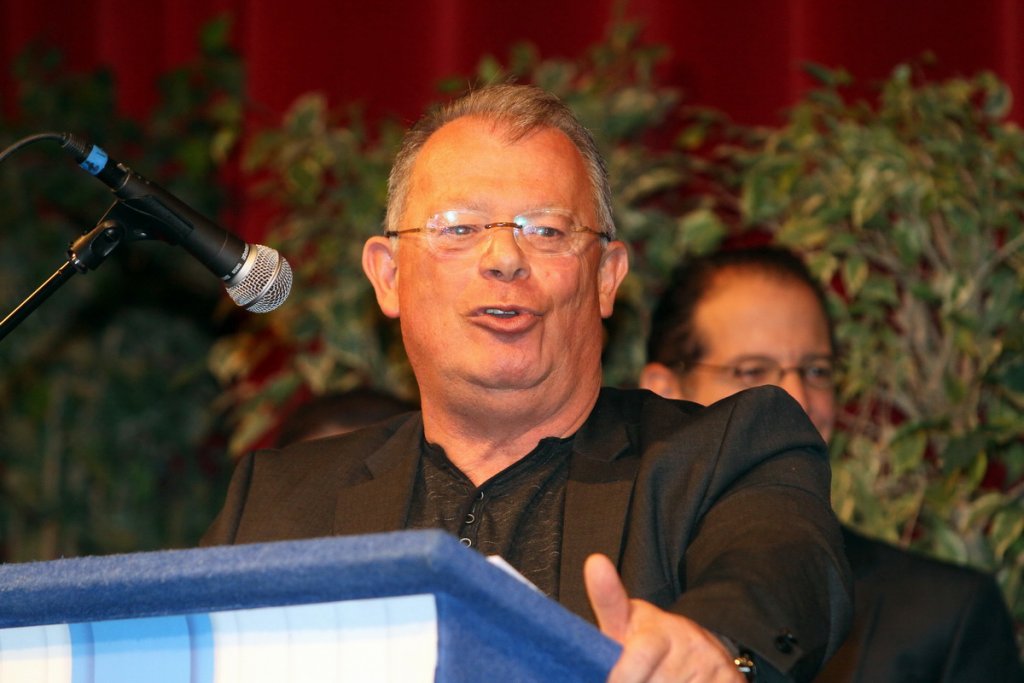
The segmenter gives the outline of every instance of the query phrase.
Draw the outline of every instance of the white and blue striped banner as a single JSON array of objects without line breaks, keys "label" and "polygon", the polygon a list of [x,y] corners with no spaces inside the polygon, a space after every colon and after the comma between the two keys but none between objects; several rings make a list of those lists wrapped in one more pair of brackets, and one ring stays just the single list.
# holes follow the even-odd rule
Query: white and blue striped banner
[{"label": "white and blue striped banner", "polygon": [[428,594],[182,615],[0,629],[0,683],[178,683],[347,682],[352,681],[425,682],[434,680],[438,656],[437,611],[434,596]]}]

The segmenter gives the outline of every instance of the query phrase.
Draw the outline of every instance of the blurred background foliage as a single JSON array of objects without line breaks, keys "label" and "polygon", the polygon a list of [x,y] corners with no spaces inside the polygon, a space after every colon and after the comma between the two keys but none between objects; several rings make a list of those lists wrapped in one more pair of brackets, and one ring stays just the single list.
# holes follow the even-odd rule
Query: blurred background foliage
[{"label": "blurred background foliage", "polygon": [[[811,67],[822,85],[799,102],[778,129],[733,126],[721,113],[684,104],[681,93],[658,82],[659,47],[640,43],[638,26],[621,22],[579,59],[542,60],[528,44],[481,60],[476,74],[440,83],[438,102],[471,86],[512,79],[537,84],[561,96],[593,131],[610,165],[619,235],[630,246],[632,269],[607,328],[606,384],[632,385],[643,365],[648,313],[669,271],[684,256],[747,240],[778,240],[804,255],[830,288],[844,368],[840,390],[845,409],[833,447],[835,507],[845,521],[873,536],[996,573],[1019,623],[1024,621],[1024,358],[1021,354],[1024,196],[1022,133],[1005,119],[1010,93],[991,75],[929,83],[919,65],[900,65],[882,88],[877,104],[846,100],[847,74]],[[239,67],[216,24],[205,34],[204,62],[169,76],[163,108],[144,126],[110,118],[114,89],[101,73],[80,82],[42,70],[21,73],[29,131],[16,121],[3,121],[4,137],[12,140],[45,124],[75,130],[132,150],[119,154],[210,214],[229,200],[215,180],[237,162],[244,168],[257,200],[277,209],[264,241],[288,256],[296,281],[287,304],[266,316],[227,316],[217,283],[176,250],[132,244],[99,271],[76,279],[0,346],[0,429],[3,436],[4,544],[8,559],[167,546],[193,541],[215,510],[231,455],[272,442],[281,418],[311,396],[369,384],[414,401],[416,393],[395,324],[381,317],[359,262],[364,239],[382,230],[386,177],[405,124],[366,120],[358,104],[332,110],[317,92],[298,99],[280,125],[250,132],[241,158],[234,159],[242,113]],[[1,250],[3,292],[28,292],[45,274],[34,270],[60,254],[71,234],[95,222],[104,205],[83,213],[94,195],[77,169],[56,174],[64,160],[38,152],[0,167],[1,190],[14,208],[2,217],[8,234],[32,225],[39,254]]]},{"label": "blurred background foliage", "polygon": [[[230,468],[218,439],[217,385],[204,360],[213,341],[230,323],[217,312],[223,288],[186,253],[159,243],[143,242],[120,247],[95,271],[75,276],[0,343],[0,552],[6,562],[193,545],[219,505]],[[167,74],[161,82],[162,103],[145,123],[117,116],[116,86],[107,72],[67,73],[57,52],[34,46],[16,64],[17,99],[0,122],[2,147],[28,135],[50,130],[71,132],[102,144],[111,154],[213,215],[227,199],[219,181],[220,167],[237,143],[242,113],[240,64],[226,47],[226,22],[209,25],[202,37],[203,57],[196,63]],[[102,184],[88,177],[54,141],[25,148],[0,165],[0,287],[5,316],[66,261],[68,242],[96,225],[114,198]]]},{"label": "blurred background foliage", "polygon": [[803,253],[821,280],[829,283],[844,368],[839,397],[845,404],[833,450],[833,502],[840,517],[870,535],[996,573],[1019,621],[1024,617],[1024,183],[1024,133],[1006,120],[1011,95],[1004,84],[986,72],[969,79],[928,82],[920,78],[920,65],[898,65],[882,87],[877,107],[844,100],[843,90],[851,79],[841,71],[814,70],[822,86],[794,108],[785,126],[767,133],[761,146],[732,155],[741,170],[741,207],[746,226],[767,230],[777,240]]}]

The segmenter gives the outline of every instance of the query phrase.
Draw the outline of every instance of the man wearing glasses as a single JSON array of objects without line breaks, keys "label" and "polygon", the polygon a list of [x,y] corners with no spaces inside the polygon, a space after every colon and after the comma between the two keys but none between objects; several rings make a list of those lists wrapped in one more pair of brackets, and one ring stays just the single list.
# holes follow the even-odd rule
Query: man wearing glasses
[{"label": "man wearing glasses", "polygon": [[[779,385],[799,401],[826,441],[831,437],[836,417],[833,332],[822,289],[796,255],[784,249],[766,246],[724,251],[688,260],[678,268],[655,310],[641,385],[664,396],[711,404],[742,390],[766,384]],[[815,681],[822,683],[865,681],[876,683],[982,681],[1024,681],[1008,609],[993,578],[980,572],[927,558],[870,539],[844,528],[843,534],[854,577],[854,623],[848,638]]]},{"label": "man wearing glasses", "polygon": [[609,680],[741,681],[792,678],[806,681],[839,644],[849,619],[848,568],[842,555],[838,526],[828,504],[829,472],[823,443],[797,404],[779,390],[762,389],[709,411],[642,392],[601,389],[602,326],[628,268],[626,247],[615,239],[606,169],[589,133],[557,99],[534,87],[503,85],[478,90],[421,120],[407,135],[391,173],[385,233],[366,242],[362,262],[384,314],[399,319],[404,343],[420,389],[422,411],[350,434],[249,456],[241,461],[225,506],[204,542],[230,543],[432,527],[445,529],[484,554],[499,554],[548,596],[590,620],[625,647]]}]

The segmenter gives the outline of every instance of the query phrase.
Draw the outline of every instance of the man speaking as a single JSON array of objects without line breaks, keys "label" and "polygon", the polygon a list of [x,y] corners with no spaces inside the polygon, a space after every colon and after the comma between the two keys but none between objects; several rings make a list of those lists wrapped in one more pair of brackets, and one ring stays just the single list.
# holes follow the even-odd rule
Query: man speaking
[{"label": "man speaking", "polygon": [[399,319],[404,343],[420,389],[421,410],[354,433],[246,456],[238,465],[225,505],[203,543],[236,543],[441,527],[484,554],[499,554],[550,597],[593,622],[624,647],[609,681],[679,681],[808,680],[843,639],[850,617],[849,573],[829,498],[829,470],[824,444],[798,404],[777,388],[756,389],[707,409],[644,392],[601,389],[602,318],[611,315],[616,292],[628,269],[626,247],[616,240],[605,166],[589,133],[558,99],[532,86],[500,85],[478,90],[423,118],[406,136],[390,176],[386,232],[366,241],[362,263],[384,314]]}]

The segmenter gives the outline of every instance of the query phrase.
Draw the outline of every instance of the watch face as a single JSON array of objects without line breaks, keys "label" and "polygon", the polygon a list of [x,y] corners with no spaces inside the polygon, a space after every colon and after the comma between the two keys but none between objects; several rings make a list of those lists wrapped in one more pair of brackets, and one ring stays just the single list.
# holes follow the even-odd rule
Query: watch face
[{"label": "watch face", "polygon": [[734,658],[734,664],[739,672],[743,674],[745,678],[748,682],[752,682],[756,680],[756,667],[755,663],[750,655],[746,653],[741,653]]}]

